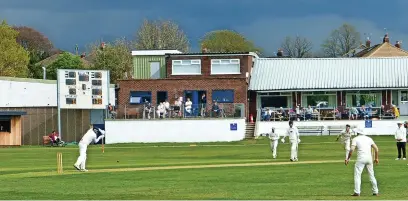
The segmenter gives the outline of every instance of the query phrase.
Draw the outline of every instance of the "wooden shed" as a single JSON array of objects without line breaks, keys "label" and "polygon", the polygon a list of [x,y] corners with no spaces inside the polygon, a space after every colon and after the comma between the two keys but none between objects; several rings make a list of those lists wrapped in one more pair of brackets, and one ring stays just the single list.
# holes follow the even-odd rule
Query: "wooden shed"
[{"label": "wooden shed", "polygon": [[26,115],[26,112],[22,111],[0,111],[0,146],[21,146],[22,127],[21,118],[22,115]]}]

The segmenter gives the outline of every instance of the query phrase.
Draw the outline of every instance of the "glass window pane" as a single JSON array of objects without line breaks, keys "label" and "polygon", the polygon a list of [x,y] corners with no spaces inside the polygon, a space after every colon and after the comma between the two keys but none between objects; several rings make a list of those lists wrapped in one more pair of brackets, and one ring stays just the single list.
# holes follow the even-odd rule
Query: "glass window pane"
[{"label": "glass window pane", "polygon": [[190,65],[173,65],[173,70],[172,74],[201,74],[201,65],[199,64],[192,64]]},{"label": "glass window pane", "polygon": [[212,93],[212,100],[221,103],[233,103],[234,101],[234,91],[232,90],[213,90]]},{"label": "glass window pane", "polygon": [[212,67],[212,74],[236,74],[240,73],[240,65],[238,64],[213,64]]},{"label": "glass window pane", "polygon": [[262,108],[266,107],[279,108],[281,107],[286,108],[291,107],[287,104],[289,103],[290,104],[291,97],[289,96],[271,96],[267,97],[261,97],[261,106]]}]

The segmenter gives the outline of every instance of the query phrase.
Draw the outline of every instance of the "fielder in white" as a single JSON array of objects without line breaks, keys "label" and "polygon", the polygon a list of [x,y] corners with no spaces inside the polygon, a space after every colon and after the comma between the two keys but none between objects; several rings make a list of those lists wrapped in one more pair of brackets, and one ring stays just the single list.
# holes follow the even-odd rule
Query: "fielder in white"
[{"label": "fielder in white", "polygon": [[344,148],[346,152],[345,158],[347,159],[351,148],[351,142],[353,134],[352,130],[350,129],[350,125],[347,124],[346,127],[346,129],[341,132],[337,137],[336,141],[339,141],[337,140],[341,139],[341,143],[344,144]]},{"label": "fielder in white", "polygon": [[273,156],[274,160],[277,156],[277,151],[278,143],[280,136],[278,133],[275,133],[275,129],[273,126],[270,134],[269,132],[270,146]]},{"label": "fielder in white", "polygon": [[75,164],[74,165],[75,168],[80,171],[88,171],[85,167],[87,156],[87,146],[91,143],[93,142],[96,143],[104,137],[105,133],[105,131],[99,128],[90,128],[82,138],[79,143],[79,154],[80,154]]},{"label": "fielder in white", "polygon": [[282,143],[285,143],[285,139],[288,135],[291,146],[291,154],[290,161],[298,161],[298,144],[300,143],[299,132],[297,128],[298,127],[293,126],[293,121],[289,121],[289,127],[285,136],[281,139]]},{"label": "fielder in white", "polygon": [[350,159],[354,150],[357,149],[357,160],[355,164],[354,171],[354,180],[355,184],[354,193],[352,196],[360,196],[361,184],[361,175],[363,171],[364,167],[366,167],[372,186],[372,191],[374,196],[378,196],[379,191],[377,185],[377,181],[374,175],[373,160],[371,151],[372,147],[375,151],[375,157],[374,161],[377,165],[379,163],[378,154],[379,154],[379,150],[374,141],[369,137],[364,135],[364,131],[361,129],[356,129],[355,131],[358,135],[357,137],[353,138],[350,152],[348,157],[345,161],[345,165],[348,165]]}]

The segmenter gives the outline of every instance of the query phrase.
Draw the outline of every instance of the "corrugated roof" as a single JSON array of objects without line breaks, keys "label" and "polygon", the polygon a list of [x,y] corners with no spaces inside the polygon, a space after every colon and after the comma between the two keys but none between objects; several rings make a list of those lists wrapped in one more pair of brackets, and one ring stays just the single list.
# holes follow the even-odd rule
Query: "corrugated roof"
[{"label": "corrugated roof", "polygon": [[383,88],[408,88],[408,57],[389,57],[387,58],[321,58],[299,59],[271,59],[265,58],[255,59],[255,63],[250,82],[249,90],[265,91],[282,90],[329,89]]},{"label": "corrugated roof", "polygon": [[183,53],[177,50],[135,50],[137,51],[132,51],[132,56],[159,56],[169,54],[176,54]]}]

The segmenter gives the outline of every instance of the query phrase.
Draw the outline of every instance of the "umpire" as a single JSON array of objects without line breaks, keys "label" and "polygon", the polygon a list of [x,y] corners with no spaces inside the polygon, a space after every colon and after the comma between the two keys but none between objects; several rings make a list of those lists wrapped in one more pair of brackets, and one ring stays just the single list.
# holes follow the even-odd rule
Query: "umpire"
[{"label": "umpire", "polygon": [[407,140],[406,137],[407,133],[407,129],[402,126],[402,123],[399,122],[398,125],[398,127],[395,133],[395,137],[398,151],[398,158],[397,156],[396,160],[401,160],[401,155],[403,158],[403,160],[406,160],[406,144]]}]

